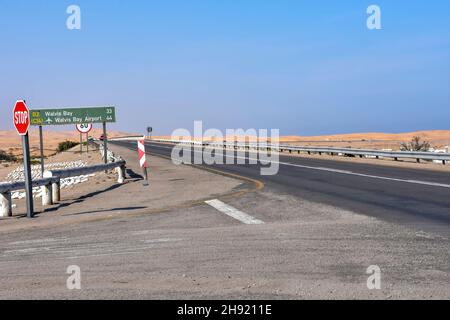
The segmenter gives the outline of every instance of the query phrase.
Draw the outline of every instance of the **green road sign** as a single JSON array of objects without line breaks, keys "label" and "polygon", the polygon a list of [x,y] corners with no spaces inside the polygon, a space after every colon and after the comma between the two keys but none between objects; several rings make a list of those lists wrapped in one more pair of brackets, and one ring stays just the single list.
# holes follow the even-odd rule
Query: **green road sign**
[{"label": "green road sign", "polygon": [[31,117],[30,118],[32,126],[37,126],[63,125],[97,123],[102,123],[106,122],[109,123],[116,122],[115,107],[90,107],[76,108],[54,109],[30,110]]}]

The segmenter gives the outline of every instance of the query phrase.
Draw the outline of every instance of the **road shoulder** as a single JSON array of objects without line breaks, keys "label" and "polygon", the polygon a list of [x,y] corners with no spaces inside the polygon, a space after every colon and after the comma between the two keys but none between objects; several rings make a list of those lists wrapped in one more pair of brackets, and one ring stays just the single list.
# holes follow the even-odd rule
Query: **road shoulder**
[{"label": "road shoulder", "polygon": [[13,232],[30,228],[46,228],[64,225],[111,219],[122,217],[130,217],[162,212],[203,203],[207,199],[239,194],[256,188],[253,182],[225,176],[188,166],[176,166],[169,160],[158,157],[149,156],[149,178],[150,186],[143,186],[142,174],[138,164],[137,152],[122,147],[110,145],[111,149],[127,161],[127,174],[128,178],[124,184],[116,184],[114,173],[99,173],[97,177],[101,182],[81,187],[76,187],[62,192],[62,202],[42,209],[39,198],[35,200],[38,213],[35,219],[27,219],[21,214],[0,221],[0,232]]}]

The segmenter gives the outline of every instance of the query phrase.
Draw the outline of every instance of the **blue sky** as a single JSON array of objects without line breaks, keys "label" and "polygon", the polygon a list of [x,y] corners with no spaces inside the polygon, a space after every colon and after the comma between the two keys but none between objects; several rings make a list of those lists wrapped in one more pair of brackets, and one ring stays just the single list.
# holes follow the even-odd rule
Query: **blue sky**
[{"label": "blue sky", "polygon": [[[279,128],[282,135],[294,134],[307,135],[360,132],[400,132],[434,129],[450,129],[450,0],[426,1],[368,1],[210,0],[120,1],[116,0],[30,1],[1,1],[0,10],[0,129],[11,129],[11,110],[16,99],[25,98],[31,108],[94,105],[117,105],[118,122],[113,129],[141,131],[148,125],[154,126],[156,134],[169,134],[176,128],[192,129],[194,120],[203,120],[206,128]],[[371,4],[380,5],[382,12],[382,30],[371,31],[366,28],[366,9]],[[67,6],[75,4],[81,7],[82,30],[66,29]]]}]

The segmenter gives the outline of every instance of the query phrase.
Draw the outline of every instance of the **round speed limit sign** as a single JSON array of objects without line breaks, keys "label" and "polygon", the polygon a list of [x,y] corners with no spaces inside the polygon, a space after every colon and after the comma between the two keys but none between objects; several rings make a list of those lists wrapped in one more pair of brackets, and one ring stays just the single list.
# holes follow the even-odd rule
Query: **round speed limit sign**
[{"label": "round speed limit sign", "polygon": [[88,133],[92,130],[92,126],[93,127],[91,123],[87,124],[77,124],[76,126],[77,130],[81,133]]}]

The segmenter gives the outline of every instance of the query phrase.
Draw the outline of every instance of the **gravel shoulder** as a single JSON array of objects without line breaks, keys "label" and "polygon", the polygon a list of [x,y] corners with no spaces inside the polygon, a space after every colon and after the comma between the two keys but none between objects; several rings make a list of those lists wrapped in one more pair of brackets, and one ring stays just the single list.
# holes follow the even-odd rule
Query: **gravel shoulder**
[{"label": "gravel shoulder", "polygon": [[[205,205],[167,211],[128,219],[108,220],[8,235],[0,234],[0,265],[4,273],[0,287],[0,299],[7,299],[240,299],[450,299],[449,239],[407,228],[329,206],[313,203],[271,190],[265,190],[235,198],[227,203],[267,222],[261,225],[245,225],[224,215]],[[81,290],[67,290],[66,285],[67,275],[66,270],[69,265],[78,265],[82,273]],[[381,289],[369,290],[367,284],[369,276],[367,269],[374,264],[381,269]]]},{"label": "gravel shoulder", "polygon": [[[0,220],[0,232],[11,232],[29,228],[46,227],[116,218],[123,216],[143,215],[166,210],[179,206],[187,206],[203,199],[230,193],[249,187],[243,181],[219,175],[195,168],[184,166],[175,166],[168,160],[149,156],[149,176],[150,186],[144,187],[142,179],[141,171],[138,165],[137,152],[111,145],[111,150],[127,161],[127,174],[128,178],[124,184],[116,184],[117,176],[114,172],[104,173],[98,173],[87,182],[75,185],[61,191],[62,201],[54,206],[42,207],[40,199],[35,199],[36,218],[27,220],[25,200],[14,201],[17,207],[13,209],[13,217]],[[80,155],[75,153],[62,154],[51,161],[60,161],[70,159],[80,159]],[[97,163],[102,162],[97,152],[91,160]]]}]

